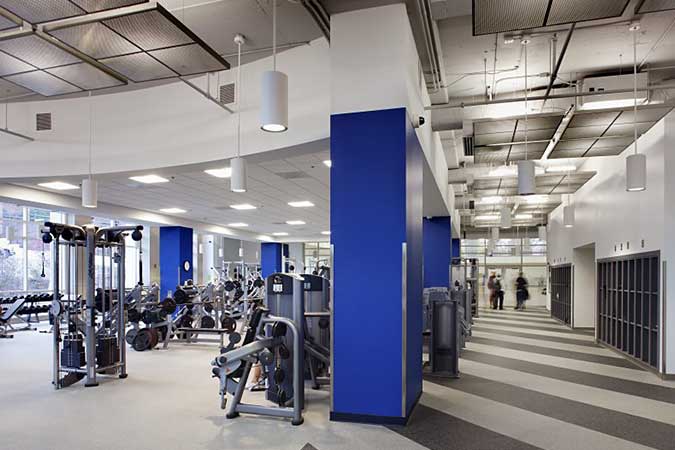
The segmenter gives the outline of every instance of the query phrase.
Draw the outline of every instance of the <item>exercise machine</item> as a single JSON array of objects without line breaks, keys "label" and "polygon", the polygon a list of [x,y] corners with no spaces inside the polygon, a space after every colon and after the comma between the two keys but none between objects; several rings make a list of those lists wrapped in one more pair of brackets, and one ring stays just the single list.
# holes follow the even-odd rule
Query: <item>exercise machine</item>
[{"label": "exercise machine", "polygon": [[[45,244],[52,244],[52,265],[53,299],[50,311],[53,317],[53,384],[55,389],[66,387],[86,377],[85,387],[98,386],[97,375],[116,375],[122,379],[127,378],[126,349],[124,343],[126,323],[125,306],[125,236],[130,233],[133,240],[138,241],[142,239],[142,225],[102,228],[92,225],[77,226],[50,222],[45,222],[42,232],[42,239]],[[85,280],[83,288],[77,281],[81,274]],[[64,263],[62,268],[62,253]]]}]

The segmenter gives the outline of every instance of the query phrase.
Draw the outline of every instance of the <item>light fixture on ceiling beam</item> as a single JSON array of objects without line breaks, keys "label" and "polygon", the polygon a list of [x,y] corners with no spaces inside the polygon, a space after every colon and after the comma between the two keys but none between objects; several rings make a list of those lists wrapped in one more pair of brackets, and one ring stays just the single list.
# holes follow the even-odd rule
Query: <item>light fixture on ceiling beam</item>
[{"label": "light fixture on ceiling beam", "polygon": [[331,235],[331,231],[322,231],[321,234],[323,235],[327,235],[327,236]]},{"label": "light fixture on ceiling beam", "polygon": [[236,86],[237,127],[236,140],[236,144],[237,150],[236,157],[231,160],[230,165],[231,170],[230,187],[231,191],[237,193],[242,193],[247,191],[247,170],[246,161],[241,156],[241,111],[242,107],[241,90],[241,46],[245,43],[245,39],[243,35],[237,34],[234,39],[234,43],[237,45],[238,53],[237,79]]},{"label": "light fixture on ceiling beam", "polygon": [[285,224],[292,225],[305,225],[306,223],[305,221],[299,220],[290,220],[285,222],[287,223]]},{"label": "light fixture on ceiling beam", "polygon": [[634,71],[634,92],[633,115],[634,141],[634,153],[626,157],[626,190],[630,192],[637,192],[646,190],[646,154],[638,154],[638,142],[637,107],[638,103],[637,92],[638,77],[637,72],[637,37],[640,27],[638,23],[633,23],[629,29],[633,35]]},{"label": "light fixture on ceiling beam", "polygon": [[240,204],[230,205],[231,208],[237,210],[252,210],[257,209],[257,207],[251,204],[245,203],[244,204]]},{"label": "light fixture on ceiling beam", "polygon": [[89,129],[88,162],[88,177],[82,181],[81,201],[84,208],[97,208],[97,181],[93,179],[92,174],[93,144],[93,101],[91,96],[91,92],[90,90],[88,95],[89,117]]},{"label": "light fixture on ceiling beam", "polygon": [[262,76],[262,96],[261,119],[261,129],[268,132],[285,132],[288,128],[288,78],[286,74],[277,70],[276,52],[277,40],[277,0],[272,0],[273,14],[273,70],[264,72]]},{"label": "light fixture on ceiling beam", "polygon": [[488,215],[479,215],[475,216],[475,220],[480,221],[494,221],[499,220],[500,215],[490,214]]},{"label": "light fixture on ceiling beam", "polygon": [[185,210],[180,208],[172,207],[170,208],[164,208],[160,209],[160,212],[170,214],[182,214],[188,212]]},{"label": "light fixture on ceiling beam", "polygon": [[292,201],[287,203],[289,206],[299,208],[312,207],[316,206],[312,202],[308,201]]}]

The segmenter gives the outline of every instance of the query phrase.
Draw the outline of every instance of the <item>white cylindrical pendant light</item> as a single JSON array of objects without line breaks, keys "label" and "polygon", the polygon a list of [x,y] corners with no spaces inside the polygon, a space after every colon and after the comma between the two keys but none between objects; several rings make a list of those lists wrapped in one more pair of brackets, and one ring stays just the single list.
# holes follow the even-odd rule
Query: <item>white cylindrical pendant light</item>
[{"label": "white cylindrical pendant light", "polygon": [[626,190],[631,192],[642,191],[646,189],[646,155],[642,154],[631,154],[626,159]]},{"label": "white cylindrical pendant light", "polygon": [[493,227],[491,230],[491,237],[493,241],[497,241],[499,238],[499,231],[500,231],[498,227]]},{"label": "white cylindrical pendant light", "polygon": [[522,161],[519,161],[517,165],[518,169],[518,191],[519,195],[530,195],[535,194],[536,189],[535,172],[535,163],[531,160],[526,160]]},{"label": "white cylindrical pendant light", "polygon": [[285,73],[278,71],[265,71],[262,76],[262,91],[261,122],[261,129],[270,132],[285,132],[288,128],[288,78]]},{"label": "white cylindrical pendant light", "polygon": [[572,204],[568,204],[563,207],[563,224],[566,228],[570,228],[574,226],[575,220],[575,212],[574,205]]},{"label": "white cylindrical pendant light", "polygon": [[501,228],[511,228],[512,224],[511,210],[510,207],[506,206],[501,208]]},{"label": "white cylindrical pendant light", "polygon": [[247,188],[247,174],[246,163],[244,159],[240,157],[236,157],[231,160],[230,164],[231,170],[231,176],[230,180],[231,186],[231,191],[238,193],[246,192]]},{"label": "white cylindrical pendant light", "polygon": [[547,236],[547,231],[546,226],[542,226],[544,225],[538,227],[538,238],[541,240],[546,240]]},{"label": "white cylindrical pendant light", "polygon": [[97,181],[91,178],[86,179],[82,180],[81,190],[82,196],[82,206],[86,208],[97,208]]},{"label": "white cylindrical pendant light", "polygon": [[224,253],[223,248],[219,248],[218,251],[218,256],[219,258],[223,258]]}]

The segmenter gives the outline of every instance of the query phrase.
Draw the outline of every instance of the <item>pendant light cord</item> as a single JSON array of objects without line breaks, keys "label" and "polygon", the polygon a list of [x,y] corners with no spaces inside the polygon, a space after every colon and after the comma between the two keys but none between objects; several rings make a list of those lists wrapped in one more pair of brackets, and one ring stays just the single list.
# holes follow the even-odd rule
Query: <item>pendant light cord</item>
[{"label": "pendant light cord", "polygon": [[88,94],[89,100],[89,144],[88,173],[88,177],[91,181],[92,177],[92,161],[93,153],[92,149],[93,145],[93,105],[92,94],[90,90]]},{"label": "pendant light cord", "polygon": [[525,43],[524,60],[524,65],[525,75],[524,79],[525,83],[525,159],[527,162],[528,156],[528,82],[527,84],[528,78],[528,43]]},{"label": "pendant light cord", "polygon": [[272,0],[273,4],[273,70],[276,71],[277,69],[276,53],[277,41],[277,0]]},{"label": "pendant light cord", "polygon": [[236,85],[237,91],[236,95],[237,103],[237,157],[240,157],[241,129],[241,70],[241,42],[237,42],[238,52],[237,79]]},{"label": "pendant light cord", "polygon": [[633,119],[634,131],[634,151],[636,155],[638,152],[638,141],[637,118],[638,109],[637,90],[638,81],[637,78],[637,38],[638,30],[633,30],[633,42],[634,64],[634,115]]}]

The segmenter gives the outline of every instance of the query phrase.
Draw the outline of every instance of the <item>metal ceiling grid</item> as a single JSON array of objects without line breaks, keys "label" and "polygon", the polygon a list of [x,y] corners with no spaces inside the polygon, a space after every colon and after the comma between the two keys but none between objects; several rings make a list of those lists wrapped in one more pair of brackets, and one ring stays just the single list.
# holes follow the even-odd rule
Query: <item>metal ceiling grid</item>
[{"label": "metal ceiling grid", "polygon": [[473,0],[473,36],[523,30],[554,25],[601,19],[621,16],[631,0],[488,0]]},{"label": "metal ceiling grid", "polygon": [[225,70],[230,68],[229,63],[159,4],[148,4],[111,18],[102,18],[93,22],[79,23],[76,19],[62,24],[46,25],[44,30],[50,35],[105,65],[133,82],[141,82],[173,77]]},{"label": "metal ceiling grid", "polygon": [[15,15],[32,24],[38,24],[51,21],[74,17],[89,13],[101,11],[148,2],[148,0],[0,0],[0,6]]},{"label": "metal ceiling grid", "polygon": [[641,14],[648,13],[675,9],[675,0],[645,0],[640,6],[637,12]]},{"label": "metal ceiling grid", "polygon": [[0,31],[8,30],[14,28],[20,26],[13,21],[3,16],[0,16]]}]

